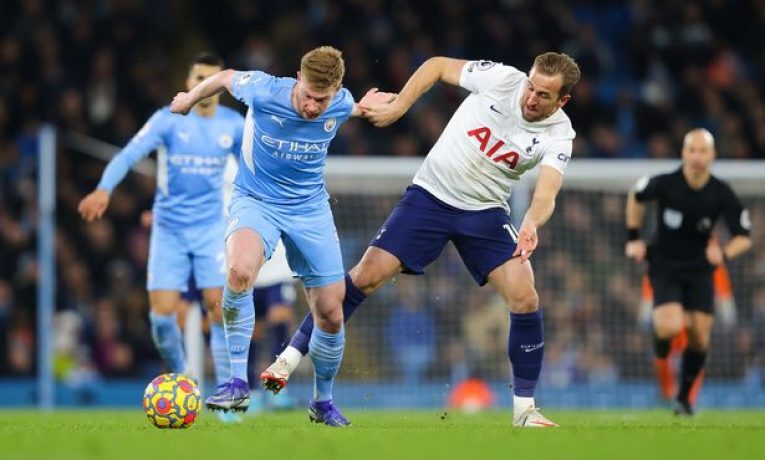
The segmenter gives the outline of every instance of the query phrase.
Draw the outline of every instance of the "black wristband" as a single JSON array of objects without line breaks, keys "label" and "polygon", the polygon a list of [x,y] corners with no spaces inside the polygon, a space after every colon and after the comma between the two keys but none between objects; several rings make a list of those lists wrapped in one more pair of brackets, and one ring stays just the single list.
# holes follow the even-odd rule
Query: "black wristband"
[{"label": "black wristband", "polygon": [[632,241],[639,240],[640,238],[640,233],[639,229],[635,228],[628,228],[627,231],[627,241]]}]

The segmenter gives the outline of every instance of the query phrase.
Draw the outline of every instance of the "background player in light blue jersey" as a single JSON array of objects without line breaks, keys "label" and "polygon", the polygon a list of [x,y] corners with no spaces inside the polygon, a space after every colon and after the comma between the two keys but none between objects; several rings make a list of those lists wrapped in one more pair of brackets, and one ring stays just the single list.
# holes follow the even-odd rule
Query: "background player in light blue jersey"
[{"label": "background player in light blue jersey", "polygon": [[[315,370],[314,395],[309,407],[311,421],[334,426],[344,426],[350,424],[332,402],[332,385],[341,362],[345,342],[343,325],[342,302],[345,290],[344,273],[339,243],[323,177],[323,171],[329,144],[342,124],[351,116],[364,116],[347,89],[341,88],[344,64],[340,51],[331,47],[320,47],[303,55],[297,78],[279,78],[259,71],[241,72],[226,70],[215,74],[187,93],[179,93],[171,105],[172,112],[187,113],[194,104],[225,89],[249,107],[245,121],[243,144],[227,230],[227,278],[223,296],[224,320],[232,373],[230,383],[205,401],[210,409],[244,411],[249,405],[249,391],[247,379],[247,357],[255,319],[252,296],[253,286],[263,261],[270,257],[279,239],[284,242],[290,266],[303,282],[309,305],[316,319],[316,325],[310,338],[309,351]],[[394,96],[371,89],[359,104],[388,102]]]},{"label": "background player in light blue jersey", "polygon": [[[220,305],[225,270],[224,253],[223,173],[228,156],[240,149],[244,118],[236,111],[219,105],[219,96],[213,96],[199,101],[187,117],[171,113],[167,107],[157,110],[126,147],[110,161],[96,189],[81,201],[78,212],[89,222],[102,217],[109,204],[110,193],[125,176],[133,164],[157,150],[158,165],[157,186],[154,205],[147,279],[152,337],[160,354],[172,372],[184,372],[186,366],[181,334],[176,318],[182,292],[187,290],[189,278],[192,274],[197,287],[203,291],[203,302],[211,315],[211,346],[218,383],[228,380],[229,368]],[[201,54],[194,59],[187,78],[187,86],[190,90],[209,76],[221,70],[224,62],[213,54]]]}]

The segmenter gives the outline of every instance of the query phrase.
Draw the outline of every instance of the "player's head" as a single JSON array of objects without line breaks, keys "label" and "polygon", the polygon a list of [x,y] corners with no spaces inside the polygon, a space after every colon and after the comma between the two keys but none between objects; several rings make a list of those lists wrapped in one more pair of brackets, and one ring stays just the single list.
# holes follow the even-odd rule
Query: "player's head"
[{"label": "player's head", "polygon": [[685,135],[682,150],[682,159],[684,167],[687,171],[693,174],[704,174],[708,171],[716,155],[714,138],[708,130],[702,128],[698,128],[690,131]]},{"label": "player's head", "polygon": [[298,82],[293,93],[295,107],[302,117],[308,119],[313,119],[318,117],[325,111],[340,88],[345,71],[344,61],[341,52],[334,47],[322,46],[307,53],[302,57],[300,69],[297,75]]},{"label": "player's head", "polygon": [[[192,61],[186,81],[187,90],[191,90],[206,78],[222,70],[224,65],[223,60],[215,54],[211,53],[200,53]],[[219,100],[219,94],[199,101],[197,105],[204,108],[217,104]]]},{"label": "player's head", "polygon": [[578,65],[571,57],[563,53],[547,52],[536,57],[530,72],[521,108],[524,120],[532,122],[539,121],[550,116],[558,109],[564,106],[571,98],[571,91],[582,76]]}]

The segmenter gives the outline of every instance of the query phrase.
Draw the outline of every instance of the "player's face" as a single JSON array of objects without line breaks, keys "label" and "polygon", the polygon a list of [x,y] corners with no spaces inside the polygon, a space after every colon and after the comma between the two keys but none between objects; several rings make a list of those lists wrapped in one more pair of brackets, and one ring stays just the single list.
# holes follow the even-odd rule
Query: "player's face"
[{"label": "player's face", "polygon": [[535,68],[532,68],[521,104],[523,118],[527,121],[532,122],[540,121],[550,116],[559,108],[563,107],[570,99],[570,95],[560,97],[560,92],[563,82],[563,78],[561,74],[552,75],[548,75],[537,72]]},{"label": "player's face", "polygon": [[300,73],[298,73],[298,81],[295,88],[293,105],[303,119],[314,119],[320,116],[328,107],[337,92],[339,88],[327,89],[320,90],[312,87],[307,81],[301,78]]},{"label": "player's face", "polygon": [[682,156],[684,167],[693,174],[703,174],[708,171],[715,156],[715,151],[713,141],[708,135],[700,132],[696,132],[688,134],[683,142]]},{"label": "player's face", "polygon": [[[194,64],[190,69],[186,83],[188,91],[192,89],[208,77],[222,70],[222,67],[203,64]],[[218,103],[220,95],[215,95],[202,100],[197,103],[198,106],[205,108],[209,107]]]}]

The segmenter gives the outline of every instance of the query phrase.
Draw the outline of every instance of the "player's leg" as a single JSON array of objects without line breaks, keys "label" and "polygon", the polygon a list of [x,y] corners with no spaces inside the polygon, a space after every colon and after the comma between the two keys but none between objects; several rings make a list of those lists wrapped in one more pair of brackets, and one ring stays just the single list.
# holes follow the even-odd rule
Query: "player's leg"
[{"label": "player's leg", "polygon": [[306,286],[306,294],[308,302],[315,319],[315,324],[309,341],[309,355],[314,367],[314,388],[313,397],[309,405],[309,416],[312,421],[333,426],[346,426],[351,424],[335,406],[333,400],[333,384],[340,367],[344,350],[345,338],[342,310],[342,299],[345,291],[344,280],[340,279],[332,284],[314,287]]},{"label": "player's leg", "polygon": [[534,398],[536,387],[541,371],[545,343],[541,310],[539,308],[539,298],[535,288],[535,280],[530,261],[522,264],[519,258],[513,258],[492,271],[488,277],[489,281],[503,298],[509,307],[511,320],[508,338],[508,353],[512,368],[513,378],[513,425],[517,427],[553,427],[558,425],[546,418],[537,409]]},{"label": "player's leg", "polygon": [[683,285],[683,301],[687,307],[688,325],[688,343],[682,359],[680,383],[677,397],[678,405],[675,412],[679,415],[692,415],[694,402],[700,386],[709,346],[714,317],[713,312],[714,294],[711,276],[702,276]]},{"label": "player's leg", "polygon": [[151,234],[147,278],[147,288],[149,292],[150,322],[152,338],[157,349],[170,371],[180,373],[185,372],[185,356],[181,332],[177,319],[177,315],[181,292],[187,288],[191,266],[180,231],[175,231],[154,223]]},{"label": "player's leg", "polygon": [[282,235],[289,265],[294,273],[300,278],[305,288],[308,303],[316,322],[309,341],[309,353],[314,369],[314,395],[309,406],[310,420],[333,426],[346,426],[350,424],[334,405],[332,397],[333,382],[341,364],[345,342],[345,333],[343,323],[342,302],[345,291],[342,256],[332,213],[328,202],[322,201],[300,209],[300,213],[284,212],[277,217],[280,227],[284,229]]},{"label": "player's leg", "polygon": [[510,328],[508,338],[508,353],[513,373],[513,425],[517,427],[553,427],[557,425],[543,416],[535,405],[534,394],[541,370],[545,342],[542,319],[531,262],[521,263],[520,258],[512,258],[517,244],[517,233],[510,220],[509,214],[500,207],[484,210],[464,213],[455,221],[456,233],[452,240],[473,278],[481,285],[490,282],[506,303],[510,312]]},{"label": "player's leg", "polygon": [[178,373],[184,373],[186,367],[181,330],[178,323],[177,314],[180,301],[180,291],[154,290],[149,292],[150,312],[150,322],[152,338],[158,352],[171,372]]},{"label": "player's leg", "polygon": [[672,343],[683,332],[685,321],[682,303],[682,293],[681,286],[675,278],[662,272],[659,267],[651,266],[649,276],[654,293],[653,297],[654,305],[651,317],[653,334],[654,372],[661,385],[661,394],[664,399],[671,399],[675,397],[677,390],[677,381],[673,365],[674,361],[671,357]]},{"label": "player's leg", "polygon": [[231,372],[231,377],[228,383],[219,388],[216,394],[206,400],[207,407],[214,410],[225,410],[244,411],[248,409],[250,392],[247,380],[248,354],[255,321],[252,293],[255,280],[264,260],[270,256],[280,236],[280,232],[269,215],[269,211],[256,200],[248,196],[236,196],[232,199],[230,224],[227,229],[226,242],[226,277],[222,299],[222,311],[226,341]]},{"label": "player's leg", "polygon": [[684,316],[682,304],[674,301],[666,301],[656,305],[652,313],[654,365],[654,372],[661,386],[661,394],[664,399],[671,399],[675,397],[677,390],[677,381],[676,374],[671,357],[672,343],[682,333],[684,326]]}]

